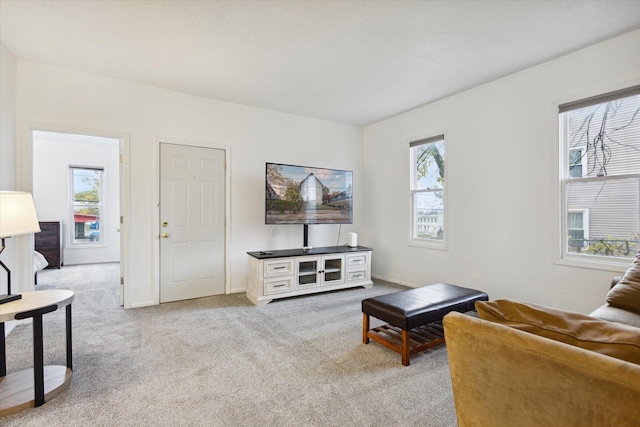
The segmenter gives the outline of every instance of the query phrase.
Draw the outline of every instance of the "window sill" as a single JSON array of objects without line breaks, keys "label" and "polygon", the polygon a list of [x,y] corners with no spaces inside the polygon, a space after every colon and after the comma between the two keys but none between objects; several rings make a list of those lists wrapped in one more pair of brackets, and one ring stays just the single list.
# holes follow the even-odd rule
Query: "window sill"
[{"label": "window sill", "polygon": [[408,246],[429,249],[444,250],[444,251],[448,250],[448,246],[445,242],[429,241],[423,241],[411,240],[408,242]]},{"label": "window sill", "polygon": [[628,268],[633,259],[623,259],[619,260],[609,259],[596,259],[577,257],[573,257],[569,258],[566,258],[555,261],[555,265],[560,265],[593,269],[609,271],[620,273],[624,273]]},{"label": "window sill", "polygon": [[68,244],[65,248],[70,250],[77,249],[94,249],[105,248],[108,246],[104,243],[94,243],[88,242],[86,243],[72,243]]}]

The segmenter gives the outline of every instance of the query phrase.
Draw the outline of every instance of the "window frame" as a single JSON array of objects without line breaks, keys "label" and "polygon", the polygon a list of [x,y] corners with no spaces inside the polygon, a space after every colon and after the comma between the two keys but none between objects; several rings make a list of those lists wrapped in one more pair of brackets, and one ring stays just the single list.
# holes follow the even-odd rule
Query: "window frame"
[{"label": "window frame", "polygon": [[[592,105],[600,104],[615,100],[640,94],[640,85],[586,98],[576,101],[555,104],[555,117],[558,153],[559,192],[559,224],[557,236],[559,237],[559,252],[556,264],[620,272],[627,268],[634,255],[630,253],[630,257],[618,257],[599,255],[572,253],[568,251],[568,212],[587,211],[585,221],[589,220],[589,214],[588,209],[574,208],[569,209],[567,188],[570,182],[584,182],[595,181],[604,183],[624,179],[640,179],[640,173],[626,173],[614,175],[588,177],[588,153],[584,153],[582,161],[582,176],[572,177],[570,173],[569,158],[571,150],[579,149],[584,150],[584,146],[569,147],[568,140],[568,118],[564,113]],[[585,240],[589,232],[585,229]]]},{"label": "window frame", "polygon": [[[448,225],[448,206],[447,202],[448,196],[448,167],[449,162],[448,143],[448,137],[446,132],[434,133],[432,136],[409,140],[409,165],[408,169],[409,175],[409,189],[408,193],[409,203],[408,246],[444,250],[448,250],[448,238],[449,234]],[[415,188],[416,178],[416,169],[415,148],[424,145],[435,143],[441,141],[444,143],[445,163],[443,182],[442,187],[427,189],[419,189]],[[416,196],[420,194],[434,193],[437,192],[442,192],[443,196],[443,208],[442,223],[443,235],[441,240],[414,237],[418,224],[416,200]],[[423,224],[427,225],[431,222],[427,221]]]},{"label": "window frame", "polygon": [[[72,248],[93,248],[106,247],[106,236],[103,232],[103,227],[107,220],[106,209],[106,195],[105,184],[107,181],[106,173],[107,174],[106,166],[102,165],[81,165],[71,164],[69,167],[69,219],[71,226],[69,227],[67,247]],[[100,239],[96,241],[86,240],[88,241],[77,241],[75,233],[75,208],[80,205],[74,201],[75,192],[74,179],[74,170],[89,170],[100,171],[100,184],[99,192],[100,202],[96,204],[91,204],[91,206],[96,207],[100,213],[99,218]]]}]

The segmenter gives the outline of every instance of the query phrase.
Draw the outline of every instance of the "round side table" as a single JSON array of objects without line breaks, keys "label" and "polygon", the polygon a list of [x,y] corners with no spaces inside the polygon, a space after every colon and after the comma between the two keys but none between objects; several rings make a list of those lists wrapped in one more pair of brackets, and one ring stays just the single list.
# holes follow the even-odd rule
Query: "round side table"
[{"label": "round side table", "polygon": [[[39,291],[24,292],[21,299],[0,305],[0,416],[5,416],[32,407],[41,406],[48,400],[67,387],[70,382],[72,374],[72,345],[71,304],[74,298],[74,292],[67,290],[43,290]],[[6,366],[6,355],[4,322],[11,320],[19,320],[33,318],[33,341],[34,363],[33,368],[7,375]],[[62,307],[66,307],[66,366],[53,365],[44,367],[43,350],[43,326],[42,319],[43,315],[54,311]]]}]

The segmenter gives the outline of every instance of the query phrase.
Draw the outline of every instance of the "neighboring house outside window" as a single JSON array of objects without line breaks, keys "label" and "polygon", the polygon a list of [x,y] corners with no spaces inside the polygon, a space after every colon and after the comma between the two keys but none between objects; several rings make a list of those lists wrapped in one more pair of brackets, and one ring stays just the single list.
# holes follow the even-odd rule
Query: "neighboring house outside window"
[{"label": "neighboring house outside window", "polygon": [[101,225],[103,222],[103,168],[81,167],[70,167],[71,183],[72,195],[71,222],[74,226],[71,232],[71,244],[97,244],[102,242],[101,233]]},{"label": "neighboring house outside window", "polygon": [[579,253],[584,248],[588,248],[589,244],[589,214],[588,210],[569,210],[567,214],[567,223],[568,245],[569,249]]},{"label": "neighboring house outside window", "polygon": [[584,176],[587,169],[583,168],[583,164],[588,164],[587,158],[587,153],[584,146],[581,147],[569,148],[569,169],[570,177],[575,178]]},{"label": "neighboring house outside window", "polygon": [[596,261],[600,260],[631,259],[640,248],[640,86],[629,89],[559,106],[560,121],[561,173],[563,203],[562,224],[563,258],[567,259]]},{"label": "neighboring house outside window", "polygon": [[443,134],[433,137],[410,142],[410,154],[411,174],[410,193],[411,200],[410,245],[446,248],[446,219],[445,174],[445,138]]}]

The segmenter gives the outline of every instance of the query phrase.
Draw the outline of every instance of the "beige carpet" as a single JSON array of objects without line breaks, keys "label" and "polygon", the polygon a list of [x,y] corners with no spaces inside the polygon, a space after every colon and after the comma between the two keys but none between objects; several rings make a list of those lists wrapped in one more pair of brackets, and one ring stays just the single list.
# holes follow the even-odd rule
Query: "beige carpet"
[{"label": "beige carpet", "polygon": [[[372,289],[359,288],[273,302],[265,307],[255,307],[241,294],[211,297],[144,308],[125,310],[118,306],[118,264],[64,267],[60,270],[46,270],[39,274],[37,289],[60,288],[75,290],[76,298],[73,304],[74,372],[69,388],[42,406],[0,419],[2,426],[448,426],[456,425],[445,345],[414,356],[410,367],[402,367],[399,355],[375,343],[361,344],[361,299],[404,289],[385,282],[376,282]],[[7,339],[7,368],[9,373],[32,366],[31,325],[19,325]],[[64,364],[64,310],[44,315],[45,364]]]}]

